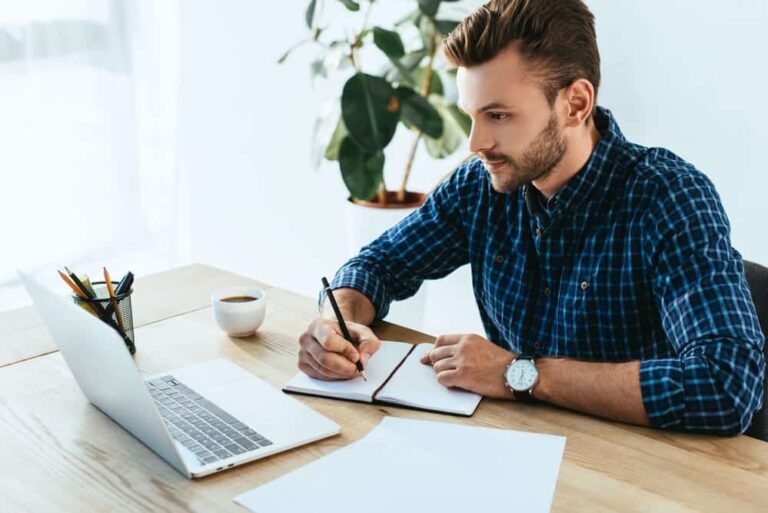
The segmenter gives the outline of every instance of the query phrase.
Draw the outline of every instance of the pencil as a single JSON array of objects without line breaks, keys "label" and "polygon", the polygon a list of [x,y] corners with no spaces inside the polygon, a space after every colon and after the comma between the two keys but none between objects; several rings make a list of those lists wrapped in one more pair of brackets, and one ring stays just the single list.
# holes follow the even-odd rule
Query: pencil
[{"label": "pencil", "polygon": [[72,272],[69,268],[65,266],[65,270],[71,279],[86,297],[81,298],[88,303],[96,316],[116,329],[118,329],[111,319],[111,305],[104,309],[98,301],[88,301],[98,299],[93,291],[85,286],[75,273]]},{"label": "pencil", "polygon": [[83,284],[87,289],[88,294],[94,299],[98,299],[98,296],[95,291],[87,274],[84,274],[82,279],[81,280]]},{"label": "pencil", "polygon": [[[103,272],[105,280],[106,285],[110,298],[115,298],[115,292],[111,280],[109,273],[105,267],[103,267]],[[122,318],[121,314],[118,307],[117,302],[113,300],[112,303],[116,316],[118,322],[121,330],[124,335],[125,333],[125,329]]]},{"label": "pencil", "polygon": [[85,286],[75,273],[72,272],[69,268],[65,266],[64,268],[67,273],[71,279],[73,281],[86,297],[83,299],[94,299],[89,290]]},{"label": "pencil", "polygon": [[[353,341],[344,320],[331,289],[330,285],[325,277],[323,277],[322,282],[341,329],[344,337],[348,341],[357,349],[359,345]],[[356,368],[366,382],[367,380],[363,366],[359,357],[356,363]]]},{"label": "pencil", "polygon": [[[76,286],[68,276],[59,270],[56,270],[66,284],[71,288],[75,295],[81,299],[87,299],[86,295]],[[97,315],[89,303],[85,302],[80,302],[79,305],[89,310],[92,314]]]}]

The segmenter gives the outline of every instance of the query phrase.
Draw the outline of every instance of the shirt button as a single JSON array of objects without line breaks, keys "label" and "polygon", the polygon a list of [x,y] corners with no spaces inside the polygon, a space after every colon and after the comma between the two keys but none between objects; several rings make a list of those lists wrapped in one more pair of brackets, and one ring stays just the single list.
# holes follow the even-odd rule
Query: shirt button
[{"label": "shirt button", "polygon": [[502,263],[504,259],[505,258],[501,255],[497,255],[495,259],[497,263]]},{"label": "shirt button", "polygon": [[540,347],[540,343],[539,341],[535,341],[533,344],[534,349],[538,350]]},{"label": "shirt button", "polygon": [[545,297],[546,296],[550,296],[552,292],[550,288],[548,287],[547,286],[544,290]]},{"label": "shirt button", "polygon": [[535,232],[537,237],[540,237],[542,233],[541,229],[540,228],[536,228]]},{"label": "shirt button", "polygon": [[586,290],[589,286],[589,284],[587,281],[583,281],[580,286],[582,290]]}]

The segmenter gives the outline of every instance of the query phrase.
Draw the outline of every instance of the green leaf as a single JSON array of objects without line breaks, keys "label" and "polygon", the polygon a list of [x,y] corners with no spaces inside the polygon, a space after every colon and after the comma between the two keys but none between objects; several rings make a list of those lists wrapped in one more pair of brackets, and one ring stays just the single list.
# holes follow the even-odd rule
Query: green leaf
[{"label": "green leaf", "polygon": [[365,150],[372,152],[385,148],[394,135],[400,115],[400,101],[390,83],[382,78],[362,73],[357,73],[346,82],[343,89],[341,101],[342,111],[342,117],[352,139]]},{"label": "green leaf", "polygon": [[422,60],[426,57],[427,53],[426,49],[421,49],[409,53],[402,58],[400,62],[409,70],[413,70],[417,68],[420,64]]},{"label": "green leaf", "polygon": [[360,4],[353,0],[339,0],[348,10],[353,11],[359,11],[360,9]]},{"label": "green leaf", "polygon": [[303,39],[305,40],[300,41],[292,46],[280,56],[277,62],[278,64],[282,64],[287,59],[291,52],[292,52],[301,46],[311,41],[308,39]]},{"label": "green leaf", "polygon": [[430,17],[434,17],[438,10],[441,0],[418,0],[419,8],[423,14]]},{"label": "green leaf", "polygon": [[397,32],[389,30],[377,26],[373,28],[374,40],[374,44],[389,57],[397,59],[403,57],[405,53],[404,45],[400,36]]},{"label": "green leaf", "polygon": [[421,15],[421,11],[418,9],[416,9],[394,23],[395,27],[399,27],[408,23],[411,23],[418,26],[418,20]]},{"label": "green leaf", "polygon": [[324,157],[328,160],[334,161],[339,159],[339,152],[341,144],[344,139],[348,134],[348,132],[341,118],[339,118],[335,129],[332,135],[329,143],[324,152]]},{"label": "green leaf", "polygon": [[431,18],[425,16],[421,18],[419,26],[419,31],[422,43],[425,49],[433,48],[437,43],[436,39],[437,31],[434,20]]},{"label": "green leaf", "polygon": [[312,29],[313,27],[316,8],[317,0],[311,0],[309,4],[305,13],[305,18],[306,24],[309,29]]},{"label": "green leaf", "polygon": [[451,31],[457,27],[460,23],[459,21],[449,20],[435,20],[435,25],[437,29],[443,36],[447,36]]},{"label": "green leaf", "polygon": [[326,76],[330,73],[351,65],[347,48],[338,46],[330,46],[321,58],[324,70],[323,76]]},{"label": "green leaf", "polygon": [[[438,74],[436,70],[433,70],[430,83],[428,94],[435,94],[444,95],[444,89],[440,75]],[[413,75],[415,82],[418,86],[418,90],[422,90],[422,86],[424,77],[425,69],[427,68],[419,68],[413,71]]]},{"label": "green leaf", "polygon": [[452,104],[447,107],[453,117],[458,123],[467,137],[471,133],[472,122],[470,117],[458,108],[457,104]]},{"label": "green leaf", "polygon": [[464,130],[461,124],[452,112],[452,108],[456,109],[456,105],[446,105],[443,98],[437,95],[430,95],[429,100],[439,114],[444,124],[444,128],[443,132],[439,138],[425,137],[425,143],[428,153],[434,158],[444,158],[449,156],[455,152],[467,139],[467,134]]},{"label": "green leaf", "polygon": [[388,58],[392,66],[385,69],[383,76],[388,80],[394,82],[402,83],[404,82],[412,86],[416,86],[417,82],[410,70],[403,65],[398,59],[392,58]]},{"label": "green leaf", "polygon": [[[313,125],[312,136],[310,148],[310,161],[316,170],[321,166],[324,157],[327,158],[326,154],[332,144],[333,138],[338,130],[341,116],[340,102],[338,98],[332,98],[323,102],[319,107],[319,111]],[[340,144],[340,139],[336,144]],[[336,150],[338,153],[338,146]]]},{"label": "green leaf", "polygon": [[416,88],[419,84],[412,72],[418,68],[426,55],[426,52],[423,48],[406,54],[405,56],[398,60],[389,58],[393,67],[385,67],[381,75],[391,82],[406,83]]},{"label": "green leaf", "polygon": [[440,138],[443,132],[443,120],[438,112],[428,100],[409,88],[401,86],[397,90],[401,103],[401,115],[409,124],[414,126],[428,136],[434,138]]},{"label": "green leaf", "polygon": [[319,76],[326,78],[327,75],[323,59],[317,59],[312,61],[310,65],[310,75],[313,80]]},{"label": "green leaf", "polygon": [[344,137],[339,150],[339,164],[343,180],[352,196],[362,200],[372,200],[383,182],[384,155],[382,151],[368,152],[356,144],[352,138]]}]

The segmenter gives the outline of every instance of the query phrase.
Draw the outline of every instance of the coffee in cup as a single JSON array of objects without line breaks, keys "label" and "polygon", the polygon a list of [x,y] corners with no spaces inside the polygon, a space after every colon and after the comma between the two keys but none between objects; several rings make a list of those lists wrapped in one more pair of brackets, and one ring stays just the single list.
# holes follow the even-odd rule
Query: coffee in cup
[{"label": "coffee in cup", "polygon": [[229,335],[233,337],[245,337],[254,333],[262,324],[265,316],[266,304],[265,300],[266,294],[263,290],[253,287],[229,287],[215,291],[212,295],[212,308],[214,318],[219,326]]}]

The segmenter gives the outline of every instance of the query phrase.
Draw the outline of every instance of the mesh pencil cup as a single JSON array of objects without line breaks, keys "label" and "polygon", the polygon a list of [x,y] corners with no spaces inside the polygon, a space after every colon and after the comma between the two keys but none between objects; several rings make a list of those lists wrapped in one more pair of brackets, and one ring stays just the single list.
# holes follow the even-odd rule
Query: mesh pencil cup
[{"label": "mesh pencil cup", "polygon": [[[117,331],[125,343],[130,353],[136,354],[131,299],[132,289],[124,293],[110,297],[105,281],[98,281],[90,283],[97,297],[93,299],[83,299],[73,295],[74,301],[88,310]],[[119,283],[112,281],[113,291]]]}]

